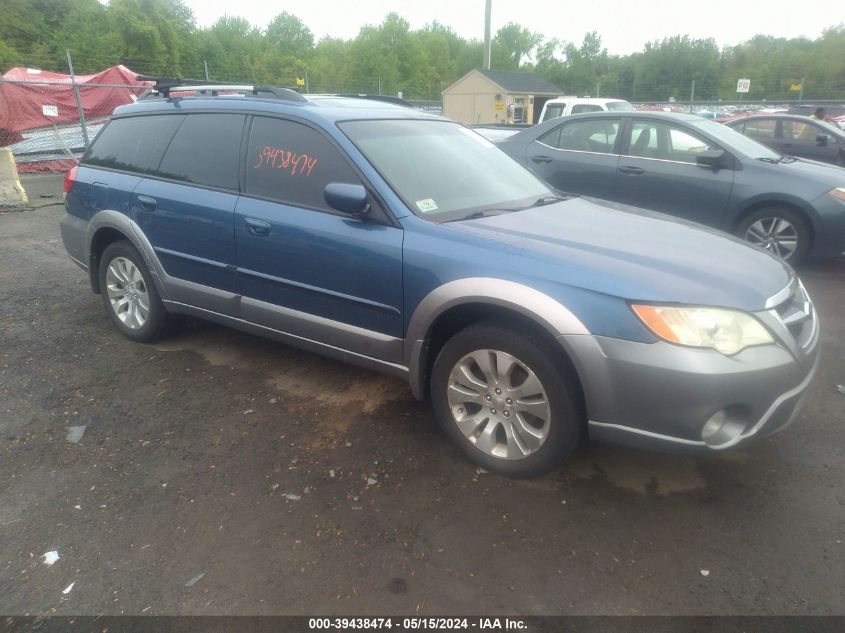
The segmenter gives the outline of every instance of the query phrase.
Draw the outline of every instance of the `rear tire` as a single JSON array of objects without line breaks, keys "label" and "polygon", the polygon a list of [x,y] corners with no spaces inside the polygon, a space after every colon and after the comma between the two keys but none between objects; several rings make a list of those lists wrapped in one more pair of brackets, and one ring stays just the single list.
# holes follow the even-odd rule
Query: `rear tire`
[{"label": "rear tire", "polygon": [[511,477],[530,477],[542,474],[558,466],[576,450],[583,436],[584,423],[576,380],[569,369],[548,350],[548,343],[529,333],[518,333],[493,323],[480,323],[464,329],[448,340],[439,353],[433,367],[430,388],[435,417],[442,432],[462,450],[467,457],[488,470]]},{"label": "rear tire", "polygon": [[123,335],[136,342],[150,342],[163,337],[167,323],[167,315],[151,275],[139,253],[129,241],[119,241],[111,244],[106,248],[100,258],[99,285],[104,305],[109,316]]},{"label": "rear tire", "polygon": [[764,249],[779,257],[793,266],[800,264],[807,256],[811,241],[811,231],[809,223],[802,215],[789,209],[778,207],[768,207],[757,210],[745,217],[737,226],[736,235],[754,245]]}]

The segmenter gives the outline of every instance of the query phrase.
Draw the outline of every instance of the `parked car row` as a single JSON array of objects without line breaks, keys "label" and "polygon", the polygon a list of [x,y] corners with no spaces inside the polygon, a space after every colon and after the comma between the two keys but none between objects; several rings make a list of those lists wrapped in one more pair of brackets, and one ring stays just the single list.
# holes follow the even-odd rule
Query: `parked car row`
[{"label": "parked car row", "polygon": [[826,121],[811,119],[805,116],[781,114],[771,114],[747,117],[724,122],[727,126],[771,148],[779,153],[838,165],[845,166],[845,131]]},{"label": "parked car row", "polygon": [[[519,133],[498,147],[458,123],[395,104],[340,97],[305,97],[289,90],[252,86],[179,87],[168,80],[150,97],[119,109],[65,181],[66,209],[60,228],[66,250],[86,274],[118,331],[141,343],[166,335],[171,314],[192,315],[405,378],[418,398],[430,398],[439,427],[472,461],[512,477],[535,475],[557,466],[588,436],[687,449],[724,450],[782,430],[796,417],[819,358],[819,326],[814,306],[791,267],[772,253],[794,261],[807,252],[841,251],[845,227],[845,171],[790,161],[728,128],[696,117],[603,111],[553,120]],[[702,221],[759,242],[771,253],[695,223],[589,196],[610,197]]]},{"label": "parked car row", "polygon": [[845,170],[783,156],[721,124],[692,115],[645,112],[603,112],[555,119],[520,132],[501,142],[498,146],[557,189],[664,212],[726,231],[764,248],[795,265],[807,255],[836,256],[845,251]]}]

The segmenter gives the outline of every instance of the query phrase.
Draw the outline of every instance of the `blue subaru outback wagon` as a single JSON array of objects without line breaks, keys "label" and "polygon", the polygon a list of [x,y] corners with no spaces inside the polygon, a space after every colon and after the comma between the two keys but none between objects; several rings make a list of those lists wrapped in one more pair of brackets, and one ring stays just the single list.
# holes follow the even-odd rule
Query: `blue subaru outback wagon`
[{"label": "blue subaru outback wagon", "polygon": [[87,273],[117,329],[134,341],[148,342],[164,334],[170,314],[188,314],[407,378],[417,398],[430,397],[438,425],[468,456],[485,467],[512,476],[529,476],[548,470],[566,458],[587,435],[720,450],[776,432],[795,418],[818,361],[819,321],[809,297],[790,267],[770,254],[726,235],[663,215],[555,191],[479,135],[451,121],[394,104],[340,97],[304,97],[288,90],[249,86],[169,87],[117,111],[65,183],[67,213],[60,226],[67,252]]}]

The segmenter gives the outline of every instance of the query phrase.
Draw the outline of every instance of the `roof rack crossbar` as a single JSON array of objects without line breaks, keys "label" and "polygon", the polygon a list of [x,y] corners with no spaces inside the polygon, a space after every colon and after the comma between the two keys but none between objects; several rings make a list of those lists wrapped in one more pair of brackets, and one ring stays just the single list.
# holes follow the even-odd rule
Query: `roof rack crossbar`
[{"label": "roof rack crossbar", "polygon": [[136,80],[154,82],[153,94],[168,98],[172,92],[194,92],[216,96],[221,92],[236,92],[257,95],[271,95],[276,98],[292,101],[306,101],[305,97],[294,90],[277,86],[242,84],[235,84],[206,80],[183,79],[171,77],[156,77],[137,75]]}]

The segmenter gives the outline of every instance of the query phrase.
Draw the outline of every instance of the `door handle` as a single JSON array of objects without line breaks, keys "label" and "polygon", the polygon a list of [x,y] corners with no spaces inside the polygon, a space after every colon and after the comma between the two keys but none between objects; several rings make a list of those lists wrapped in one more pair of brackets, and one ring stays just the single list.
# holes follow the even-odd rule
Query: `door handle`
[{"label": "door handle", "polygon": [[270,232],[270,225],[266,222],[250,218],[245,218],[245,223],[250,233],[257,236],[267,236]]},{"label": "door handle", "polygon": [[155,199],[145,196],[138,196],[137,201],[140,207],[144,210],[148,212],[152,212],[156,210],[157,205],[157,201]]},{"label": "door handle", "polygon": [[638,175],[642,174],[646,171],[642,168],[630,166],[622,166],[617,169],[620,173],[632,175]]},{"label": "door handle", "polygon": [[548,163],[552,162],[552,158],[548,156],[538,155],[539,156],[534,156],[530,159],[536,163]]}]

